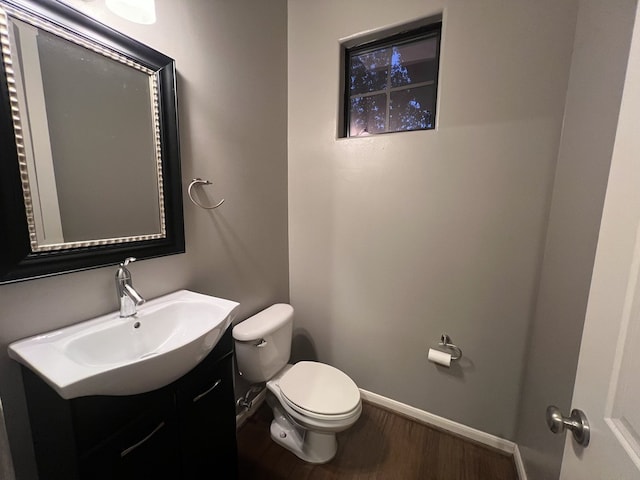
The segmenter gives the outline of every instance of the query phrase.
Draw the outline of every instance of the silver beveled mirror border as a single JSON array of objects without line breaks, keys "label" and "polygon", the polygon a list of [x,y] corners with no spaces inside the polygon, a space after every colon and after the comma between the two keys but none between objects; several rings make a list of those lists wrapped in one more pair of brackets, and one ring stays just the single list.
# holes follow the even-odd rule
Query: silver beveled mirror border
[{"label": "silver beveled mirror border", "polygon": [[[160,132],[160,120],[158,82],[156,72],[110,49],[74,34],[60,27],[5,4],[0,0],[0,46],[2,50],[2,59],[5,69],[8,87],[12,120],[15,134],[15,140],[31,250],[35,252],[53,251],[66,249],[108,245],[165,238],[166,232]],[[160,233],[151,234],[41,245],[37,241],[33,203],[26,157],[22,124],[18,99],[15,73],[13,66],[9,33],[9,15],[62,38],[133,68],[149,75],[151,90],[151,101],[153,113],[153,126],[160,215]]]}]

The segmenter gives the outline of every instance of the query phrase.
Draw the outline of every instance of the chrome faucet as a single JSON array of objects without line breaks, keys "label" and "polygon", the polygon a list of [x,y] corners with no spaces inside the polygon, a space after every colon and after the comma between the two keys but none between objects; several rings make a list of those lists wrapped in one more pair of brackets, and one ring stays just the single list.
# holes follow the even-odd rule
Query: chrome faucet
[{"label": "chrome faucet", "polygon": [[145,300],[133,287],[131,274],[127,268],[126,268],[128,264],[136,260],[134,257],[130,257],[120,264],[115,276],[117,293],[120,306],[120,317],[124,318],[134,316],[136,313],[136,306],[143,304]]}]

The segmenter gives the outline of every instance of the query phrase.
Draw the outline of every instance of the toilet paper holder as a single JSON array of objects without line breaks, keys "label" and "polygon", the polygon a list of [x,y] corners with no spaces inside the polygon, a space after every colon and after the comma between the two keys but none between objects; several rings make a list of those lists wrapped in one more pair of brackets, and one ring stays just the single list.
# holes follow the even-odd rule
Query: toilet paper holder
[{"label": "toilet paper holder", "polygon": [[456,345],[452,343],[451,337],[447,333],[443,333],[438,344],[441,347],[450,351],[451,353],[451,360],[454,361],[460,360],[462,356],[462,350]]}]

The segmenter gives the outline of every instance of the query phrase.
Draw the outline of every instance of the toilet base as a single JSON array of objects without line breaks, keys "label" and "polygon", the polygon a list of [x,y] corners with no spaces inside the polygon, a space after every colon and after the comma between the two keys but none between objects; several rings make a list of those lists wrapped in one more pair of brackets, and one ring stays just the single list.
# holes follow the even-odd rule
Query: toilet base
[{"label": "toilet base", "polygon": [[284,414],[280,408],[277,406],[273,408],[274,418],[271,424],[270,429],[271,437],[276,443],[289,450],[301,459],[309,463],[320,464],[329,462],[335,455],[337,451],[337,444],[335,432],[316,432],[304,429],[292,423]]}]

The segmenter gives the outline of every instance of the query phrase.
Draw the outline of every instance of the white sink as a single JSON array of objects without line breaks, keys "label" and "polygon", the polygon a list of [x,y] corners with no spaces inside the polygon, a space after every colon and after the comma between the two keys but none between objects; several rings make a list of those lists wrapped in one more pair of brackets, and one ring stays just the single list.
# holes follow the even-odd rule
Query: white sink
[{"label": "white sink", "polygon": [[196,366],[213,348],[232,321],[238,302],[182,290],[149,301],[142,305],[134,317],[122,318],[115,312],[64,328],[15,342],[8,346],[9,356],[33,370],[65,399],[91,395],[129,395],[147,392],[164,386],[179,378]]}]

